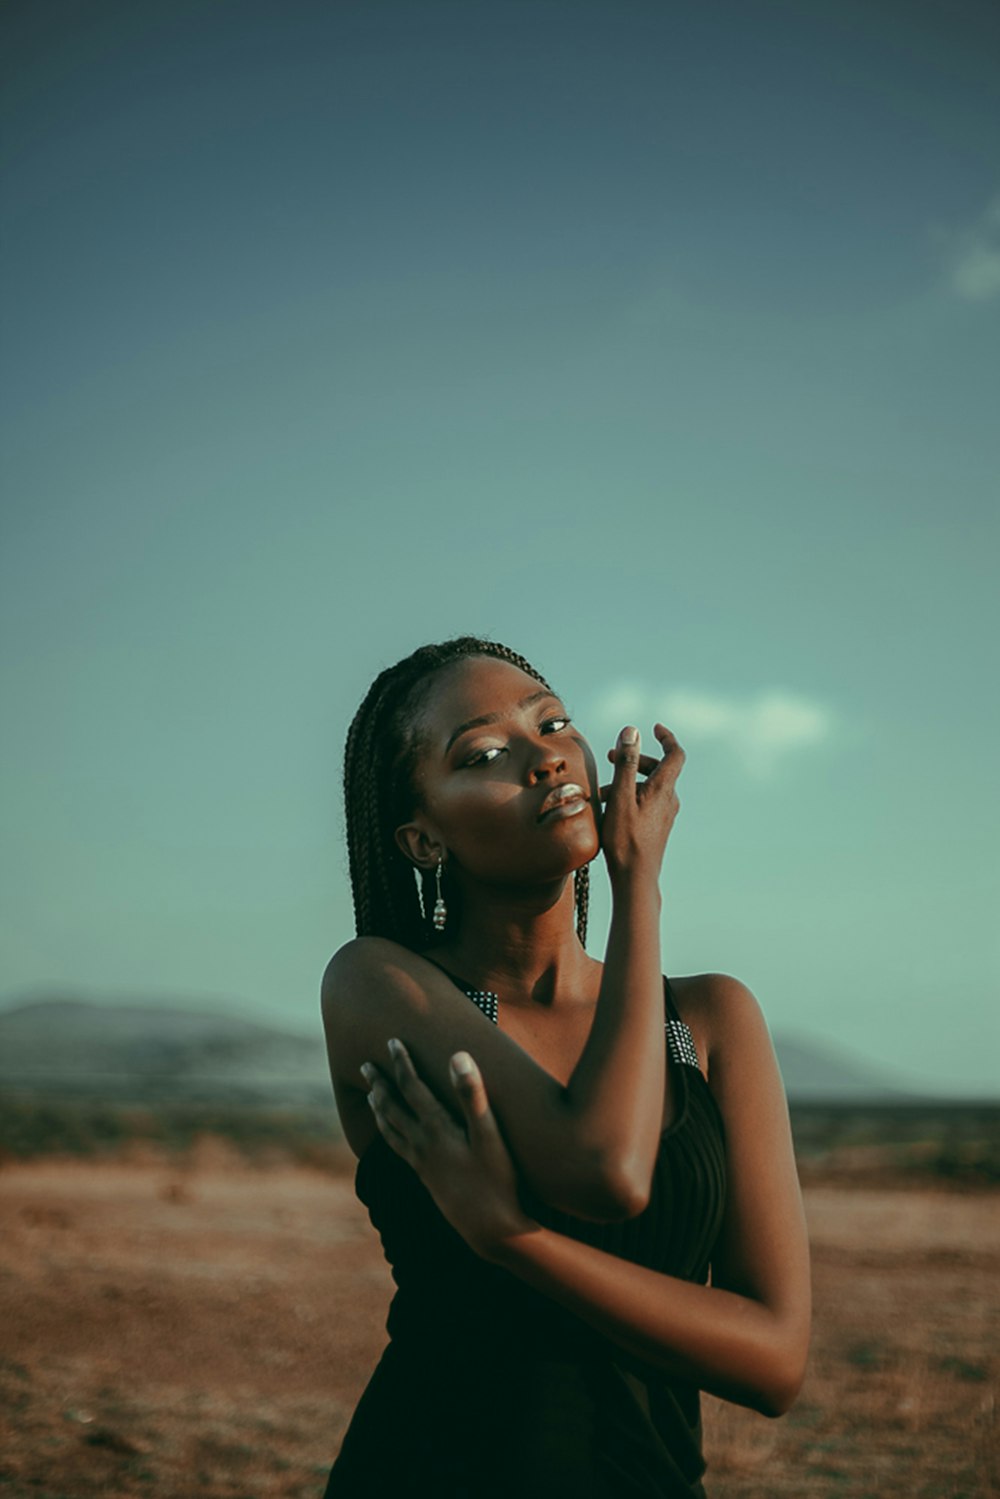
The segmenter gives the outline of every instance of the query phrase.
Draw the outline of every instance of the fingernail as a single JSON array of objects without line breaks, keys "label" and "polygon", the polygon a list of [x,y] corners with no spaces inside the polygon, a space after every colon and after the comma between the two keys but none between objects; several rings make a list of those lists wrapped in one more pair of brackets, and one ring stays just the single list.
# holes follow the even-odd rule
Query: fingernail
[{"label": "fingernail", "polygon": [[395,1059],[402,1055],[403,1049],[400,1041],[396,1038],[390,1038],[387,1044],[389,1052]]},{"label": "fingernail", "polygon": [[635,744],[638,740],[639,736],[638,729],[633,726],[627,726],[622,729],[620,736],[620,741],[623,745],[630,746]]},{"label": "fingernail", "polygon": [[376,1106],[375,1103],[374,1094],[370,1091],[366,1096],[367,1102],[374,1112]]},{"label": "fingernail", "polygon": [[463,1051],[455,1054],[451,1060],[452,1069],[456,1075],[462,1077],[471,1074],[474,1070],[474,1064],[472,1058],[468,1053]]},{"label": "fingernail", "polygon": [[366,1082],[370,1084],[373,1079],[374,1073],[374,1068],[367,1062],[360,1066],[360,1070]]}]

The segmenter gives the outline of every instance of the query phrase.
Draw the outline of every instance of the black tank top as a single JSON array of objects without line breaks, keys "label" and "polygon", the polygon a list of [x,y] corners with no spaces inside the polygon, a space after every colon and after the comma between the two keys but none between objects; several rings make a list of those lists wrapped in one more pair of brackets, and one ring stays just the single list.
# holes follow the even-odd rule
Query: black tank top
[{"label": "black tank top", "polygon": [[[616,1345],[584,1321],[505,1270],[477,1258],[440,1212],[413,1170],[378,1135],[358,1161],[354,1185],[380,1238],[397,1288],[385,1323],[390,1342],[359,1404],[330,1477],[327,1496],[432,1492],[444,1499],[573,1494],[574,1499],[693,1498],[703,1495],[699,1391],[693,1385],[672,1379]],[[675,1117],[663,1133],[647,1208],[629,1221],[605,1224],[578,1219],[526,1195],[525,1209],[545,1226],[652,1269],[705,1284],[725,1205],[726,1169],[722,1117],[700,1069],[690,1032],[678,1014],[665,979],[665,1041],[675,1104]],[[496,1024],[497,996],[452,978]]]}]

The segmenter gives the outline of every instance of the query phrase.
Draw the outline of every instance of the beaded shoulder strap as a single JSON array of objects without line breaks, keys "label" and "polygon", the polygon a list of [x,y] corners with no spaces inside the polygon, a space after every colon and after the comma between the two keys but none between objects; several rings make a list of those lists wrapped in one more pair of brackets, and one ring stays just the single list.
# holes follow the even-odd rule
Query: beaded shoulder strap
[{"label": "beaded shoulder strap", "polygon": [[467,995],[477,1006],[494,1024],[498,1024],[498,995],[493,991],[487,991],[468,988],[464,985],[459,985]]},{"label": "beaded shoulder strap", "polygon": [[[665,979],[665,994],[670,1015],[665,1021],[665,1031],[669,1055],[675,1063],[700,1069],[699,1060],[691,1031],[685,1022],[677,1015]],[[460,984],[463,991],[494,1024],[498,1024],[498,995],[493,991],[476,989]]]},{"label": "beaded shoulder strap", "polygon": [[668,1019],[665,1023],[668,1050],[672,1060],[679,1064],[693,1067],[700,1070],[699,1060],[691,1031],[685,1022],[679,1019]]},{"label": "beaded shoulder strap", "polygon": [[700,1064],[692,1033],[686,1023],[680,1018],[668,977],[664,976],[664,992],[667,1015],[665,1026],[669,1054],[672,1060],[681,1065],[693,1067],[700,1071]]}]

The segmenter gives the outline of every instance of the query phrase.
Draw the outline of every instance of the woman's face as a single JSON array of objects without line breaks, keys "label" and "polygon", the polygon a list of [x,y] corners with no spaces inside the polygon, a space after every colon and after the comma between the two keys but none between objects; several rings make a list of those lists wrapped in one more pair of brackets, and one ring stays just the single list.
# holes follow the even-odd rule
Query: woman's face
[{"label": "woman's face", "polygon": [[396,834],[405,852],[424,867],[434,867],[439,849],[453,874],[463,873],[484,884],[523,887],[560,879],[594,858],[599,849],[600,802],[596,766],[588,744],[570,722],[561,700],[516,666],[494,658],[476,656],[456,663],[436,675],[419,714],[415,788],[419,802],[412,821]]}]

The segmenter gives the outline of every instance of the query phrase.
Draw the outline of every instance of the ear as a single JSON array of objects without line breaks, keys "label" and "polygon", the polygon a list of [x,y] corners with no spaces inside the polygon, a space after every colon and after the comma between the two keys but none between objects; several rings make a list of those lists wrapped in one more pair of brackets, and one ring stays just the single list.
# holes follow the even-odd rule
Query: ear
[{"label": "ear", "polygon": [[397,844],[407,859],[420,870],[434,870],[443,855],[444,851],[439,841],[420,823],[412,822],[396,828],[395,837]]}]

